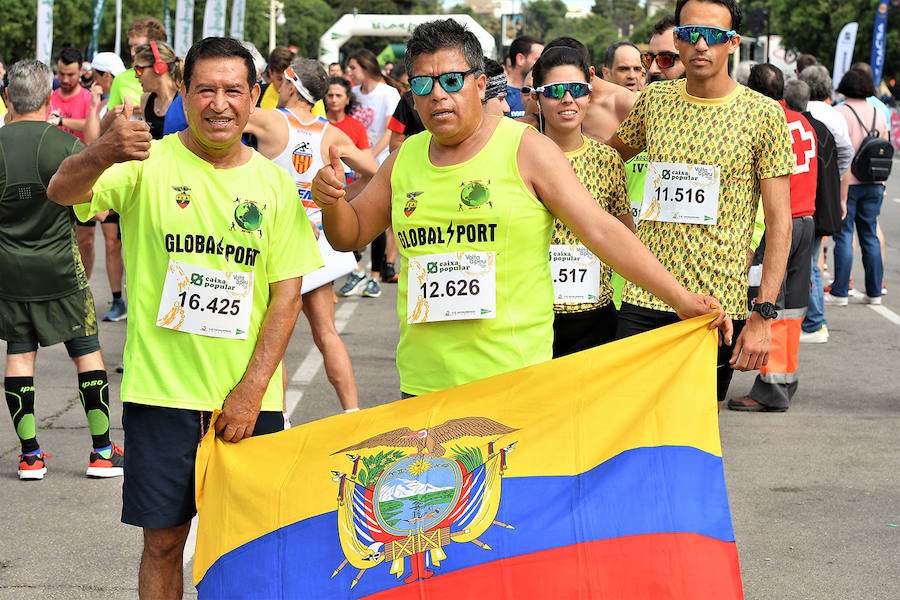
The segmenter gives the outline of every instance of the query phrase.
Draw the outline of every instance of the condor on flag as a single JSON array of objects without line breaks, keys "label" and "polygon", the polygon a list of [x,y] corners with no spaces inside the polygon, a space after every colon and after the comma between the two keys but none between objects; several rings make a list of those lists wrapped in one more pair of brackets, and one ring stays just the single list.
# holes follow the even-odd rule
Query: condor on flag
[{"label": "condor on flag", "polygon": [[433,394],[299,426],[285,432],[229,444],[209,435],[201,443],[197,464],[198,533],[194,577],[201,598],[416,599],[577,599],[742,598],[742,587],[724,481],[715,398],[716,332],[706,330],[711,317],[701,317],[560,359]]}]

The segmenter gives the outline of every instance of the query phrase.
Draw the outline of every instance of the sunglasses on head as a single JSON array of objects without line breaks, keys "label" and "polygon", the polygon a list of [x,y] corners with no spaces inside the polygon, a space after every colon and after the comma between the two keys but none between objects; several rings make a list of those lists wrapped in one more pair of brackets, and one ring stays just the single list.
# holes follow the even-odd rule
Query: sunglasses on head
[{"label": "sunglasses on head", "polygon": [[584,82],[558,82],[532,88],[534,92],[542,94],[545,98],[562,100],[565,96],[566,92],[570,93],[573,99],[580,98],[589,94],[592,90],[591,84]]},{"label": "sunglasses on head", "polygon": [[719,44],[724,44],[738,33],[733,30],[727,30],[713,26],[687,25],[675,27],[674,32],[678,40],[692,44],[696,44],[702,36],[708,46]]},{"label": "sunglasses on head", "polygon": [[480,72],[479,68],[472,68],[464,72],[449,72],[434,76],[428,75],[415,76],[409,78],[409,85],[411,90],[415,95],[422,96],[428,95],[432,92],[435,81],[438,81],[441,87],[448,93],[454,93],[459,91],[463,88],[466,76]]},{"label": "sunglasses on head", "polygon": [[648,52],[641,53],[641,62],[645,69],[650,69],[654,61],[660,69],[667,69],[674,66],[679,57],[678,53],[664,51],[656,54]]}]

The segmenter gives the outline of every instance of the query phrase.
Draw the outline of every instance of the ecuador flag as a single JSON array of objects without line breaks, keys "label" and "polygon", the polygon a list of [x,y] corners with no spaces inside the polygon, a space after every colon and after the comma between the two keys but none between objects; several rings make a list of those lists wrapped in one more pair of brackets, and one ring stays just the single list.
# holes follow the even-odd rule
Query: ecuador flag
[{"label": "ecuador flag", "polygon": [[197,467],[198,533],[193,577],[201,598],[418,599],[575,599],[742,598],[742,587],[725,486],[715,399],[716,332],[706,329],[711,317],[701,317],[563,358],[444,391],[299,426],[285,432],[229,444],[209,434],[201,443]]}]

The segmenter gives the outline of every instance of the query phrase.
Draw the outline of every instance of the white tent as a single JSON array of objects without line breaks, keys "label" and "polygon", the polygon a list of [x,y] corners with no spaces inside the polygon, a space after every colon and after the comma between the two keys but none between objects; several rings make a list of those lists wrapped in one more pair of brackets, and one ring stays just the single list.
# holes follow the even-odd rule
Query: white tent
[{"label": "white tent", "polygon": [[339,62],[339,51],[342,45],[353,36],[380,36],[409,37],[417,25],[430,21],[451,18],[466,26],[480,41],[484,56],[495,57],[495,41],[492,35],[477,23],[471,16],[463,14],[445,15],[389,15],[367,14],[345,14],[329,29],[320,38],[319,60],[324,64]]}]

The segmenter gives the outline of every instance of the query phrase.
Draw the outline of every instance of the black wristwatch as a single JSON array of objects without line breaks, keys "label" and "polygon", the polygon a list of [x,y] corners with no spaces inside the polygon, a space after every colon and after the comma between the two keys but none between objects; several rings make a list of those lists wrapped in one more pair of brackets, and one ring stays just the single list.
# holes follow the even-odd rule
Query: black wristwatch
[{"label": "black wristwatch", "polygon": [[777,310],[775,305],[770,302],[758,302],[753,305],[751,310],[759,313],[761,317],[768,320],[775,319],[777,316]]},{"label": "black wristwatch", "polygon": [[63,118],[62,116],[58,116],[58,126],[61,127],[63,126]]}]

